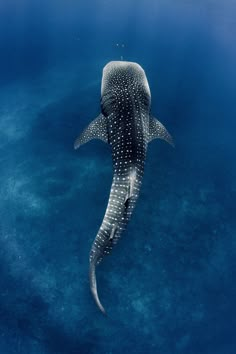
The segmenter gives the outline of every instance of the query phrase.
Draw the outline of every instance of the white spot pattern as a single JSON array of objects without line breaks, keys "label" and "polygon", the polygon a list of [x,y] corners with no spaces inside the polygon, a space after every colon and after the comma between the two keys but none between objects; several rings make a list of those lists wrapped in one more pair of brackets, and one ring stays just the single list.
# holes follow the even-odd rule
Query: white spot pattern
[{"label": "white spot pattern", "polygon": [[151,95],[147,79],[144,70],[136,63],[120,61],[122,62],[110,62],[104,67],[101,91],[102,96],[101,101],[101,105],[102,113],[93,121],[89,125],[82,133],[76,141],[74,146],[77,148],[92,139],[97,138],[109,143],[112,149],[112,155],[114,174],[108,204],[102,224],[92,246],[90,254],[90,262],[97,264],[101,261],[104,255],[109,254],[114,244],[116,244],[122,232],[125,228],[131,216],[139,194],[144,170],[144,166],[148,142],[156,138],[161,138],[173,145],[173,141],[170,135],[166,129],[160,122],[150,115]]},{"label": "white spot pattern", "polygon": [[109,254],[114,244],[116,244],[122,232],[125,228],[131,216],[138,197],[143,175],[149,132],[149,117],[151,97],[149,88],[145,74],[143,70],[138,64],[123,62],[111,62],[104,68],[102,84],[102,96],[101,105],[103,114],[107,119],[107,128],[108,140],[112,150],[113,167],[114,171],[109,200],[103,221],[93,244],[90,254],[90,261],[100,262],[104,255]]}]

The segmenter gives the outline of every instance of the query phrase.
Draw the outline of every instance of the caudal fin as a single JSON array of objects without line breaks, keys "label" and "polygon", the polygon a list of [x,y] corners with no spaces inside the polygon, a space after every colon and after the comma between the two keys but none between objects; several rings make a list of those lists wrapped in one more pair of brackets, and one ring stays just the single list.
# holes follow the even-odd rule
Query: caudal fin
[{"label": "caudal fin", "polygon": [[90,264],[89,274],[90,282],[90,288],[94,299],[98,307],[104,315],[105,314],[106,314],[105,310],[100,301],[98,295],[97,290],[96,275],[95,270],[96,272],[96,265],[94,261],[91,261]]}]

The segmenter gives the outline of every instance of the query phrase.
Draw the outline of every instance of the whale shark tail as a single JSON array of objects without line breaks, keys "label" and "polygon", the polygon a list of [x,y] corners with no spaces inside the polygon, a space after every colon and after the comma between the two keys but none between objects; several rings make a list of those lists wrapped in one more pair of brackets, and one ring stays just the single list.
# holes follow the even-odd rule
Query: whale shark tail
[{"label": "whale shark tail", "polygon": [[97,290],[96,273],[96,263],[93,259],[90,263],[89,275],[90,283],[90,288],[94,299],[98,307],[105,316],[106,314],[105,310],[100,301],[98,295]]}]

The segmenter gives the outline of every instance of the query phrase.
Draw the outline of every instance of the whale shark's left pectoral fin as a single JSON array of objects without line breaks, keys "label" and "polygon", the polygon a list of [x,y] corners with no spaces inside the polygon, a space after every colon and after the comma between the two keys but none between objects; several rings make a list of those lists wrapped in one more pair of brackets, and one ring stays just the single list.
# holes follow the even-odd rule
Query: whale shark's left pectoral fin
[{"label": "whale shark's left pectoral fin", "polygon": [[171,135],[169,133],[165,127],[162,123],[152,116],[150,116],[149,119],[149,137],[148,142],[158,138],[164,140],[174,147],[175,145]]},{"label": "whale shark's left pectoral fin", "polygon": [[74,146],[75,149],[77,149],[82,145],[93,139],[99,139],[107,143],[108,143],[107,122],[107,118],[102,114],[101,114],[91,122],[84,130],[75,141]]}]

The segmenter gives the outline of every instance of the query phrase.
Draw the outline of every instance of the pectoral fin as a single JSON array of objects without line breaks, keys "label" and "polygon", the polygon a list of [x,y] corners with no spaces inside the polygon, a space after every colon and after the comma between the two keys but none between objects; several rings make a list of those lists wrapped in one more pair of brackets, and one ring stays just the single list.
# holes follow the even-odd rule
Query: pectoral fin
[{"label": "pectoral fin", "polygon": [[101,114],[95,119],[94,119],[80,135],[75,141],[74,146],[75,149],[77,149],[82,145],[93,139],[99,139],[107,143],[108,142],[107,123],[107,118],[102,114]]},{"label": "pectoral fin", "polygon": [[173,140],[171,136],[167,130],[162,123],[152,116],[150,116],[149,121],[149,138],[148,142],[158,138],[164,140],[174,147],[175,146]]}]

